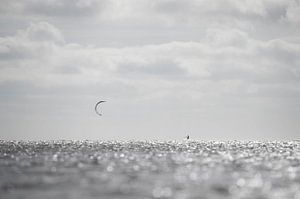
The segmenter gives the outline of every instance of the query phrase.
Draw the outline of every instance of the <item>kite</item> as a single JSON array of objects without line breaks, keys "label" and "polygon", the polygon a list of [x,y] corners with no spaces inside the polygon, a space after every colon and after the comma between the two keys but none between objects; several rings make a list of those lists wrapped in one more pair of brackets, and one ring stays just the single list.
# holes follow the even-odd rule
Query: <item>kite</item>
[{"label": "kite", "polygon": [[100,100],[102,101],[97,102],[95,106],[95,110],[96,114],[98,114],[99,116],[103,116],[102,115],[98,110],[98,106],[102,103],[107,101]]}]

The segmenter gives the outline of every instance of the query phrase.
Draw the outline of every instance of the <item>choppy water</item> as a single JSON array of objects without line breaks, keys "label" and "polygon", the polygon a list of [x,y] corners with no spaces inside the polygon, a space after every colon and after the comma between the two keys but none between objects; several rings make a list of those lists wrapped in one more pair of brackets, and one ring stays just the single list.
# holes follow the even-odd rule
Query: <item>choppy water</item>
[{"label": "choppy water", "polygon": [[0,141],[0,198],[20,198],[24,199],[57,198],[102,198],[106,199],[125,198],[131,199],[144,198],[176,198],[180,199],[191,198],[200,199],[211,198],[215,199],[222,198],[247,198],[251,199],[300,198],[300,142],[296,141],[286,142],[241,142],[237,141],[225,142],[202,142],[194,141],[172,142],[121,142],[113,141],[109,142],[95,141],[42,141],[36,142]]}]

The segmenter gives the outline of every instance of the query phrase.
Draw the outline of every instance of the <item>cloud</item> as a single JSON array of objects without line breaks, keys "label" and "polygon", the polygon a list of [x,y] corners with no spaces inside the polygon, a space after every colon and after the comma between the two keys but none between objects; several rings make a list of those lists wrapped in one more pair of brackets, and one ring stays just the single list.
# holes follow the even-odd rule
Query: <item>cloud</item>
[{"label": "cloud", "polygon": [[58,44],[62,44],[64,43],[64,39],[62,34],[61,33],[57,28],[50,24],[46,22],[40,22],[35,24],[31,23],[29,27],[24,31],[19,31],[19,37],[29,40],[33,42],[52,42]]},{"label": "cloud", "polygon": [[297,37],[300,33],[300,29],[297,25],[299,2],[291,0],[276,0],[246,1],[230,0],[206,1],[188,0],[183,2],[178,0],[125,0],[121,2],[116,0],[108,1],[96,1],[92,0],[86,1],[77,0],[43,1],[30,0],[20,1],[8,1],[4,0],[1,8],[0,17],[0,24],[3,28],[0,30],[0,34],[10,35],[18,29],[24,29],[29,22],[47,21],[60,29],[66,35],[65,39],[69,42],[90,45],[120,47],[140,45],[161,44],[176,41],[195,41],[200,42],[208,29],[219,28],[240,30],[247,33],[251,37],[258,39],[266,40],[290,36]]},{"label": "cloud", "polygon": [[236,24],[240,21],[247,21],[251,23],[261,21],[276,23],[280,22],[283,19],[288,18],[289,12],[292,14],[296,3],[292,1],[277,0],[249,1],[228,0],[214,1],[206,1],[189,0],[185,1],[175,0],[160,0],[148,1],[150,0],[136,1],[126,0],[121,3],[117,1],[112,1],[107,10],[109,13],[103,10],[105,18],[104,19],[116,21],[117,20],[125,21],[126,20],[142,21],[152,24],[154,19],[156,23],[163,23],[172,26],[187,24],[193,26],[198,26],[212,24]]},{"label": "cloud", "polygon": [[186,71],[181,68],[175,63],[171,62],[171,60],[165,61],[156,60],[156,63],[149,63],[143,64],[135,63],[131,63],[120,65],[118,68],[118,72],[122,75],[130,74],[146,76],[148,75],[153,76],[151,75],[158,76],[172,76],[177,77],[184,76]]},{"label": "cloud", "polygon": [[227,29],[209,28],[211,29],[207,29],[206,35],[207,37],[206,38],[209,42],[211,44],[217,46],[221,46],[240,47],[247,47],[248,44],[247,43],[250,39],[248,36],[248,34],[240,30],[236,29]]},{"label": "cloud", "polygon": [[[218,92],[228,86],[228,80],[234,88],[239,85],[246,91],[254,87],[259,90],[261,84],[265,90],[267,84],[289,87],[294,83],[299,84],[300,78],[300,73],[298,66],[300,62],[299,57],[300,46],[280,39],[267,41],[261,41],[251,38],[247,33],[237,29],[219,29],[213,28],[207,30],[207,36],[200,42],[176,42],[154,45],[148,45],[135,47],[117,48],[92,47],[66,43],[60,31],[51,24],[44,22],[32,24],[26,29],[21,30],[14,36],[1,38],[1,81],[29,81],[36,85],[54,86],[65,85],[75,85],[110,84],[117,82],[143,91],[143,85],[150,92],[160,84],[160,92],[168,88],[171,83],[175,87],[181,84],[192,85],[199,82],[212,86]],[[188,90],[194,90],[192,86]],[[235,92],[241,92],[238,88]]]},{"label": "cloud", "polygon": [[273,0],[251,1],[228,0],[208,1],[187,0],[183,2],[179,0],[125,0],[121,2],[117,0],[108,1],[104,0],[102,1],[90,0],[86,1],[78,0],[58,0],[51,1],[47,0],[43,1],[32,0],[18,1],[8,1],[4,0],[1,8],[6,14],[12,12],[21,14],[46,16],[55,17],[73,17],[77,18],[87,16],[98,16],[101,21],[124,21],[129,20],[142,21],[151,23],[151,19],[162,19],[156,22],[165,22],[170,24],[179,23],[190,23],[194,24],[208,20],[209,22],[216,21],[221,22],[225,19],[233,19],[240,18],[243,20],[247,19],[268,20],[273,20],[278,21],[284,18],[294,20],[299,4],[297,1]]},{"label": "cloud", "polygon": [[286,20],[291,23],[297,25],[299,25],[300,21],[300,5],[299,1],[294,1],[290,3],[288,8],[286,10],[286,15],[284,19],[285,20]]},{"label": "cloud", "polygon": [[3,3],[5,6],[1,8],[4,12],[8,13],[12,11],[19,13],[17,14],[41,15],[55,17],[76,17],[76,18],[95,15],[106,3],[106,1],[86,0],[88,1],[76,0],[69,0],[71,1],[66,0],[60,1],[62,0],[50,0],[40,1],[36,0],[14,1],[8,1],[4,0]]},{"label": "cloud", "polygon": [[56,45],[60,45],[64,43],[64,39],[60,31],[50,24],[46,22],[39,22],[41,23],[31,24],[27,29],[18,31],[18,32],[15,36],[11,36],[5,37],[0,38],[0,57],[3,59],[25,59],[40,58],[45,56],[49,56],[56,46]]}]

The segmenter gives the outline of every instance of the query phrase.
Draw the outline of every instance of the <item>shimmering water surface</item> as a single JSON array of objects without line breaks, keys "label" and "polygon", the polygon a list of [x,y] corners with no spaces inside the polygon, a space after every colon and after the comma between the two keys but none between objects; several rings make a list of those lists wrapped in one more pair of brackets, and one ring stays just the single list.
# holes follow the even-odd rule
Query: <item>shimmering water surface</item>
[{"label": "shimmering water surface", "polygon": [[300,198],[300,141],[282,142],[241,142],[237,141],[219,142],[196,141],[168,142],[143,142],[131,141],[127,142],[109,141],[46,141],[31,142],[15,141],[0,141],[0,198],[20,198],[24,199],[57,198],[102,198],[106,199],[125,198],[131,199],[144,198],[176,198],[180,199],[191,198],[200,199],[211,198],[215,199],[222,198],[247,198],[251,199],[278,198]]}]

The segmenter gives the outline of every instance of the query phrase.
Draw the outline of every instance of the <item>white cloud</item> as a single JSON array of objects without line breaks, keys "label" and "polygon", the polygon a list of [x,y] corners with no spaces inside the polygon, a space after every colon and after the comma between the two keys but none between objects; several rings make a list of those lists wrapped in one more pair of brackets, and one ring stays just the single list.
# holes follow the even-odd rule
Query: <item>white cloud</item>
[{"label": "white cloud", "polygon": [[206,81],[217,82],[221,89],[223,85],[222,81],[233,80],[237,82],[243,82],[250,86],[254,84],[286,82],[299,82],[299,56],[300,46],[283,40],[259,41],[249,37],[245,32],[235,29],[208,29],[207,37],[200,42],[174,42],[156,45],[148,45],[136,47],[114,48],[91,47],[65,43],[61,32],[56,28],[48,23],[43,22],[30,25],[26,30],[22,30],[12,37],[1,38],[1,66],[1,81],[28,80],[37,85],[68,85],[91,84],[95,83],[120,81],[124,83],[141,89],[144,84],[156,86],[156,80],[160,81],[160,85],[172,83],[176,86],[176,82],[192,84],[198,81]]},{"label": "white cloud", "polygon": [[40,58],[51,55],[56,46],[64,44],[64,39],[60,31],[53,26],[45,22],[41,22],[36,24],[32,24],[25,30],[21,30],[14,36],[9,36],[0,38],[0,42],[1,46],[0,51],[0,56],[4,59],[27,59]]},{"label": "white cloud", "polygon": [[30,22],[47,21],[59,28],[64,34],[67,41],[75,43],[79,43],[87,45],[91,44],[102,46],[119,46],[161,44],[176,41],[201,41],[207,29],[219,28],[241,30],[250,36],[259,39],[267,40],[289,36],[297,37],[300,33],[300,27],[296,26],[298,19],[297,10],[300,4],[296,1],[290,0],[273,0],[249,1],[229,0],[207,1],[189,0],[185,1],[175,0],[128,0],[120,1],[116,0],[108,1],[84,1],[74,0],[46,1],[26,0],[24,1],[3,1],[2,11],[0,13],[0,25],[3,27],[0,33],[5,34],[14,32]]},{"label": "white cloud", "polygon": [[52,25],[46,22],[42,22],[35,24],[31,23],[29,27],[24,31],[21,31],[17,34],[21,35],[19,37],[30,40],[30,41],[35,42],[51,42],[59,44],[63,44],[64,43],[64,39],[60,31]]},{"label": "white cloud", "polygon": [[224,22],[225,18],[232,19],[241,18],[241,20],[249,19],[250,20],[256,19],[261,20],[273,20],[277,21],[283,18],[293,18],[300,3],[296,1],[276,0],[254,0],[250,1],[228,0],[209,1],[209,0],[200,1],[196,0],[188,0],[184,1],[176,0],[125,0],[121,1],[115,0],[110,1],[102,0],[104,1],[91,0],[87,1],[77,0],[51,0],[39,1],[35,0],[15,1],[8,1],[4,0],[2,9],[7,14],[12,13],[16,14],[35,15],[55,17],[71,17],[98,16],[101,21],[129,21],[133,23],[139,22],[158,23],[164,22],[171,24],[191,22],[193,24],[206,21],[210,23],[213,21]]},{"label": "white cloud", "polygon": [[290,3],[289,6],[286,11],[286,17],[283,19],[285,19],[289,22],[296,25],[299,25],[300,21],[300,2],[298,1],[294,1]]}]

